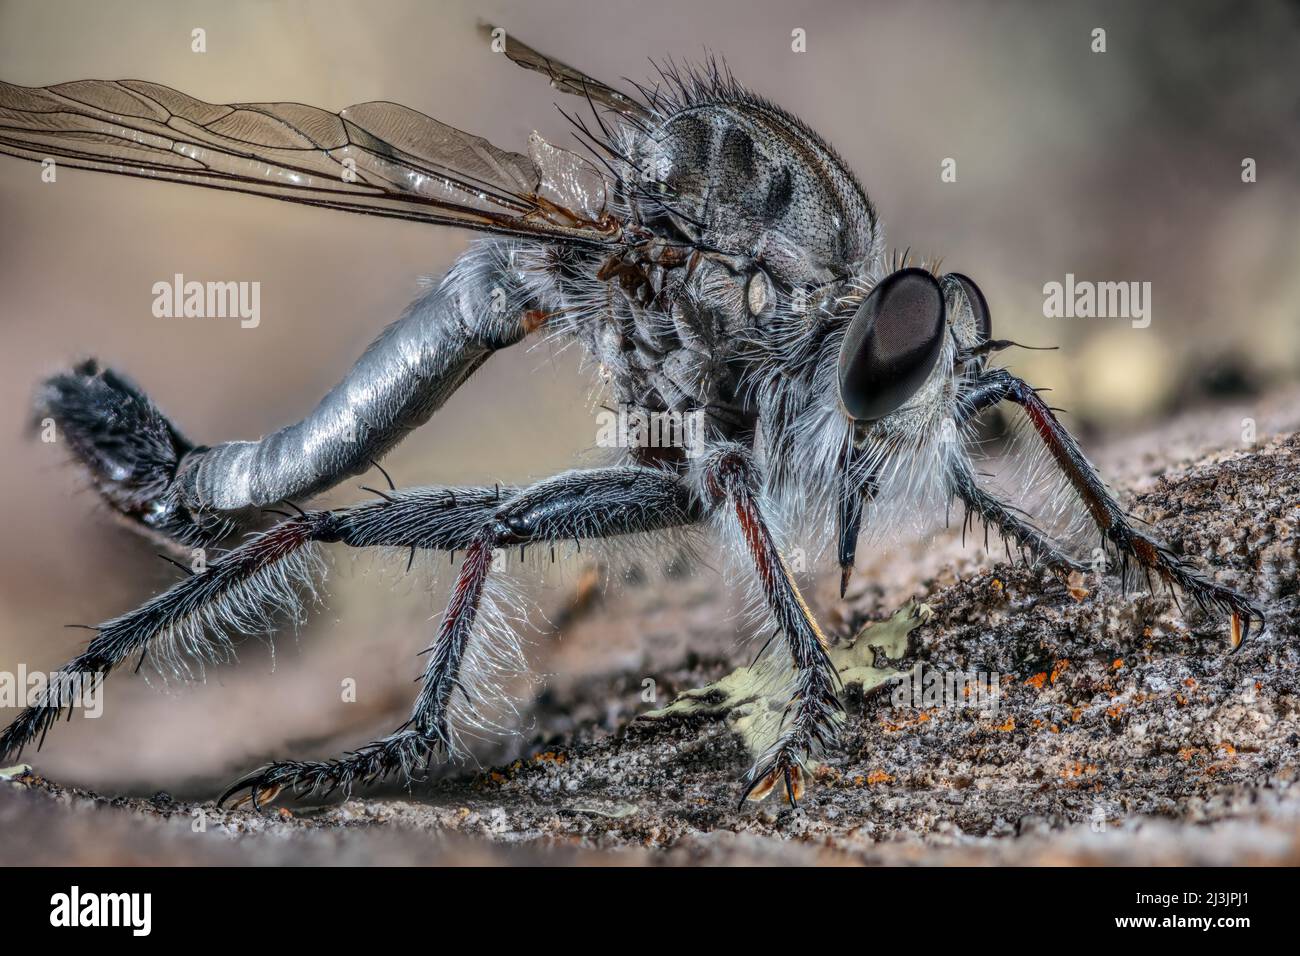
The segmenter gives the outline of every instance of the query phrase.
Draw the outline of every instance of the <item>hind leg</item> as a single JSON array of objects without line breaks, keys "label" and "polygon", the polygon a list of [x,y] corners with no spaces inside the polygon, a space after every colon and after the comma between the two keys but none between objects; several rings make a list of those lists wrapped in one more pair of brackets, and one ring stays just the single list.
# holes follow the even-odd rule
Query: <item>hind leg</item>
[{"label": "hind leg", "polygon": [[524,287],[523,273],[511,260],[520,244],[497,240],[476,243],[437,286],[419,299],[369,347],[343,380],[304,419],[259,439],[195,448],[136,387],[121,376],[89,362],[47,381],[38,394],[37,416],[53,418],[108,505],[141,529],[186,547],[214,543],[249,525],[261,509],[282,501],[303,501],[363,471],[429,418],[495,350],[518,342],[541,313]]},{"label": "hind leg", "polygon": [[114,515],[167,544],[193,546],[223,540],[237,529],[234,521],[215,513],[190,513],[177,504],[174,485],[178,464],[195,448],[132,381],[91,359],[45,381],[37,391],[35,416],[38,421],[52,420],[73,454],[86,469],[93,484]]}]

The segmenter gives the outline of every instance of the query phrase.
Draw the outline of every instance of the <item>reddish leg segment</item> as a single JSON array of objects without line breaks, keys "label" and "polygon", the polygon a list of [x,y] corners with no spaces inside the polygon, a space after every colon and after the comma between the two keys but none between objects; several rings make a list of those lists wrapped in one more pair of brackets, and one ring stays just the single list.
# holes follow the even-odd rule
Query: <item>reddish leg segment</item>
[{"label": "reddish leg segment", "polygon": [[1161,543],[1132,526],[1123,510],[1111,495],[1072,435],[1064,428],[1033,388],[1004,369],[994,369],[983,375],[973,386],[966,398],[970,415],[1004,400],[1010,400],[1023,408],[1038,435],[1083,502],[1095,524],[1119,556],[1121,576],[1126,577],[1131,560],[1147,574],[1153,573],[1169,585],[1188,595],[1202,608],[1214,607],[1230,616],[1234,648],[1247,638],[1253,622],[1264,620],[1262,609],[1245,596],[1230,588],[1212,581]]}]

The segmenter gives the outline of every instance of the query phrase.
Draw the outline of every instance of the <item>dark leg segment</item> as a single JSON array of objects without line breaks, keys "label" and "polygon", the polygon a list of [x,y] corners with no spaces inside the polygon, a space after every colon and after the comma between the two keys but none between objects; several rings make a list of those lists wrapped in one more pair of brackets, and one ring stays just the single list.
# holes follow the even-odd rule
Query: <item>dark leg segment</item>
[{"label": "dark leg segment", "polygon": [[420,526],[418,515],[397,516],[409,505],[399,494],[391,503],[374,504],[342,514],[339,525],[340,539],[350,543],[426,547],[463,547],[467,551],[436,638],[430,649],[423,685],[409,720],[391,736],[331,761],[278,761],[234,783],[221,800],[243,790],[255,803],[288,787],[299,793],[324,792],[378,779],[400,770],[407,775],[425,765],[433,754],[452,750],[449,716],[454,694],[459,691],[470,709],[479,705],[461,679],[461,667],[474,632],[496,548],[597,538],[653,531],[696,522],[702,515],[685,482],[674,474],[647,468],[620,467],[584,472],[570,472],[539,483],[499,505],[467,542],[447,536],[448,523]]},{"label": "dark leg segment", "polygon": [[69,689],[78,681],[99,680],[125,660],[139,653],[141,662],[155,640],[164,635],[182,652],[208,657],[224,648],[224,634],[211,631],[237,630],[245,633],[269,625],[277,613],[296,600],[295,588],[300,576],[285,569],[310,541],[330,539],[331,513],[315,512],[284,521],[222,557],[201,573],[192,574],[135,610],[100,625],[85,651],[62,666],[39,704],[25,709],[0,735],[0,759],[16,759],[32,740],[42,741],[50,726],[57,721],[64,706],[69,706]]},{"label": "dark leg segment", "polygon": [[[486,541],[490,550],[507,545],[615,536],[697,521],[701,513],[681,478],[646,467],[565,473],[523,492],[509,487],[400,490],[347,510],[303,512],[250,539],[133,611],[102,624],[84,652],[66,663],[40,703],[23,711],[0,735],[0,757],[11,759],[43,736],[64,711],[76,681],[98,680],[129,658],[165,650],[168,657],[217,657],[226,647],[225,632],[252,633],[270,629],[285,607],[296,604],[299,587],[310,578],[305,551],[314,543],[342,542],[357,547],[377,546],[466,551]],[[415,719],[400,733],[352,754],[355,779],[419,762],[438,738],[429,734],[437,719]],[[465,594],[448,621],[473,621],[481,588],[477,549],[462,568],[456,594]],[[447,704],[446,693],[421,694],[420,715]],[[454,682],[460,651],[431,658],[447,662]],[[463,641],[468,629],[452,628],[444,640],[450,646]]]},{"label": "dark leg segment", "polygon": [[964,503],[966,512],[963,522],[963,531],[976,516],[985,524],[987,548],[987,530],[991,528],[997,531],[1007,545],[1009,555],[1011,544],[1033,556],[1058,575],[1067,575],[1073,571],[1084,572],[1086,568],[1059,550],[1049,538],[1026,518],[1014,511],[1009,505],[990,494],[979,486],[973,473],[964,462],[954,468],[949,480],[951,493]]},{"label": "dark leg segment", "polygon": [[482,538],[469,546],[431,654],[412,716],[393,733],[334,759],[322,761],[279,761],[266,766],[234,782],[218,799],[219,806],[236,794],[244,793],[237,805],[250,801],[256,809],[288,788],[298,794],[316,793],[325,797],[340,787],[347,794],[356,783],[368,784],[399,771],[409,780],[422,770],[436,754],[449,752],[453,747],[447,724],[447,710],[453,690],[457,688],[459,671],[483,593],[492,559],[492,547]]}]

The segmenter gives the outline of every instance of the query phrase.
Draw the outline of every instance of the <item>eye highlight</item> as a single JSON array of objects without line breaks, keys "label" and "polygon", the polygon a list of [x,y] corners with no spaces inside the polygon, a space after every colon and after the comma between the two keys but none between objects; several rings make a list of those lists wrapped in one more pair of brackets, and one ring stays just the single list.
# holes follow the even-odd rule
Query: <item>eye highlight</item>
[{"label": "eye highlight", "polygon": [[903,405],[926,381],[941,354],[946,323],[944,300],[939,284],[927,270],[912,268],[897,271],[880,282],[864,300],[849,325],[840,352],[838,370],[841,401],[849,415],[858,420],[873,421],[885,417]]}]

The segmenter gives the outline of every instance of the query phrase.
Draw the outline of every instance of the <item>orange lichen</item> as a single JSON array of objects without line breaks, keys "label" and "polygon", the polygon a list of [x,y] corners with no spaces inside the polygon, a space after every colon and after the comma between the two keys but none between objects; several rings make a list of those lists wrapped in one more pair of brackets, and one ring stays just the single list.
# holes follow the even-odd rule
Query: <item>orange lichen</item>
[{"label": "orange lichen", "polygon": [[881,783],[890,783],[894,782],[895,777],[882,770],[875,770],[868,773],[866,777],[866,784],[873,785]]},{"label": "orange lichen", "polygon": [[910,720],[905,720],[896,723],[881,719],[881,723],[887,732],[897,732],[908,727],[919,725],[929,721],[931,718],[931,712],[927,710],[921,712],[914,718]]},{"label": "orange lichen", "polygon": [[1063,659],[1056,662],[1051,672],[1050,681],[1053,685],[1056,683],[1061,673],[1067,669],[1070,663],[1068,659]]},{"label": "orange lichen", "polygon": [[811,773],[814,779],[820,782],[831,784],[839,782],[843,777],[843,773],[835,768],[822,764],[817,764]]},{"label": "orange lichen", "polygon": [[1086,764],[1080,761],[1074,761],[1063,768],[1060,774],[1064,779],[1071,780],[1088,775],[1095,774],[1098,770],[1098,765],[1090,763]]},{"label": "orange lichen", "polygon": [[1037,689],[1041,690],[1045,684],[1048,676],[1046,672],[1041,672],[1026,680],[1026,685],[1031,686]]}]

